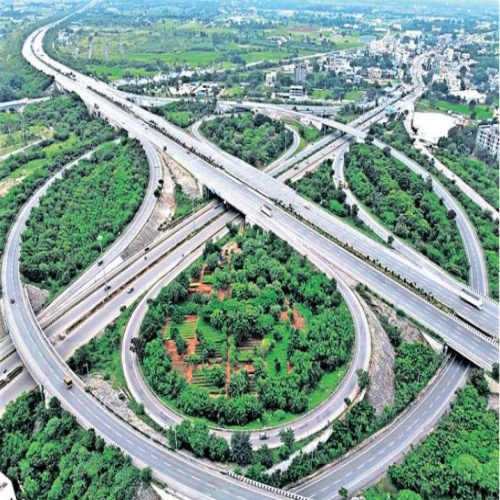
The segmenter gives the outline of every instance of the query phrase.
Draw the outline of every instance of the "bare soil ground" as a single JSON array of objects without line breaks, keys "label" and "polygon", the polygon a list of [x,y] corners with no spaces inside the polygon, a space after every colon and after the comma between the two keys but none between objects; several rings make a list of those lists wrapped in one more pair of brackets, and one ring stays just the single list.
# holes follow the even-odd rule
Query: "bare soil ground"
[{"label": "bare soil ground", "polygon": [[490,394],[488,398],[488,408],[491,409],[495,410],[498,414],[499,410],[499,395],[497,394]]},{"label": "bare soil ground", "polygon": [[121,255],[124,260],[134,254],[141,249],[150,244],[161,234],[159,227],[163,224],[170,222],[175,212],[175,183],[172,174],[165,164],[162,162],[163,173],[162,177],[164,181],[163,188],[153,211],[149,219],[136,237]]},{"label": "bare soil ground", "polygon": [[197,180],[186,171],[181,165],[176,162],[170,157],[168,155],[162,154],[167,166],[174,178],[176,183],[180,185],[185,193],[190,196],[196,198],[200,198],[202,194],[199,186]]},{"label": "bare soil ground", "polygon": [[362,306],[367,316],[368,323],[370,328],[372,343],[371,350],[370,371],[370,385],[367,394],[367,401],[375,408],[377,415],[381,412],[385,406],[391,404],[394,400],[394,370],[393,372],[395,353],[389,339],[377,317],[365,301],[361,299]]},{"label": "bare soil ground", "polygon": [[49,295],[49,291],[35,286],[30,284],[26,285],[27,294],[34,312],[36,314],[42,309],[44,304],[46,300]]},{"label": "bare soil ground", "polygon": [[383,315],[388,319],[389,323],[395,326],[400,330],[403,340],[407,342],[412,342],[427,343],[420,329],[409,320],[403,316],[399,316],[394,309],[372,295],[370,294],[369,304],[375,313]]},{"label": "bare soil ground", "polygon": [[129,406],[127,400],[119,400],[120,391],[113,388],[109,382],[104,380],[101,375],[92,375],[85,378],[85,382],[90,388],[94,396],[96,397],[122,418],[149,436],[157,440],[166,446],[167,442],[166,437],[153,429],[137,416]]},{"label": "bare soil ground", "polygon": [[23,181],[24,177],[18,177],[20,178],[11,179],[7,179],[0,182],[0,197],[5,197],[10,189],[12,187],[16,185],[21,183]]}]

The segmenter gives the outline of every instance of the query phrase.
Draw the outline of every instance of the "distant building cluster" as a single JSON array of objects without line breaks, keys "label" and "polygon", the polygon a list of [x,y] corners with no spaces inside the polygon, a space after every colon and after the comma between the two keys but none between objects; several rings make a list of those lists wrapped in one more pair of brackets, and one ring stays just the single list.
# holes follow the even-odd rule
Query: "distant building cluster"
[{"label": "distant building cluster", "polygon": [[479,126],[476,138],[476,143],[477,147],[487,151],[490,155],[494,156],[498,156],[499,152],[499,127],[497,123],[492,125],[487,125]]}]

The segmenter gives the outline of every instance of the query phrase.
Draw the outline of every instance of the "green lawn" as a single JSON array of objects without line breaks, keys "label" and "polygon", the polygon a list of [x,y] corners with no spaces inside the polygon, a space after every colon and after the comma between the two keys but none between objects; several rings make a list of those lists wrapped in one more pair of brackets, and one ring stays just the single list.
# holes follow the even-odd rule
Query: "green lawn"
[{"label": "green lawn", "polygon": [[227,338],[223,333],[204,321],[201,317],[197,323],[197,331],[205,338],[219,344]]},{"label": "green lawn", "polygon": [[312,99],[324,99],[322,100],[331,99],[332,95],[331,91],[327,90],[318,89],[314,89],[313,93],[312,94]]},{"label": "green lawn", "polygon": [[[434,111],[442,111],[446,112],[449,111],[471,117],[472,109],[466,104],[451,103],[444,101],[437,101],[435,104],[435,108],[433,108],[430,100],[426,99],[423,99],[418,102],[417,111],[425,112]],[[490,107],[483,104],[476,105],[477,117],[478,120],[485,120],[493,117],[493,111]]]},{"label": "green lawn", "polygon": [[360,101],[364,98],[365,94],[365,92],[363,91],[349,91],[345,93],[345,99],[347,100],[356,101]]}]

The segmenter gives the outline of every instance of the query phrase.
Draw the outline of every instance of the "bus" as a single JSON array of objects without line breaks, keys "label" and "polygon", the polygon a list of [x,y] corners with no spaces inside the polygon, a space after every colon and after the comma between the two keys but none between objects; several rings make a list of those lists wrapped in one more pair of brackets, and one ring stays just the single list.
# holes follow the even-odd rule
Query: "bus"
[{"label": "bus", "polygon": [[483,309],[483,300],[477,295],[466,289],[462,289],[460,294],[460,298],[471,305],[472,305],[478,309],[481,310]]}]

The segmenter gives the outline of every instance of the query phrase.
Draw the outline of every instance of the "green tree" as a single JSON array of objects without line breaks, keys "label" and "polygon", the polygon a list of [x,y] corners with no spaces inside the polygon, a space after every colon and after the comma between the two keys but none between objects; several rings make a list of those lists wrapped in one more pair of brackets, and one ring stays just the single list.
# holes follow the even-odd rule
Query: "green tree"
[{"label": "green tree", "polygon": [[234,432],[231,436],[231,451],[232,459],[240,466],[245,466],[251,463],[252,457],[252,449],[250,441],[250,434],[247,432],[241,432],[237,431],[239,432]]},{"label": "green tree", "polygon": [[284,446],[291,448],[293,445],[295,441],[295,436],[294,432],[292,428],[283,428],[285,429],[281,429],[279,433],[280,439]]}]

